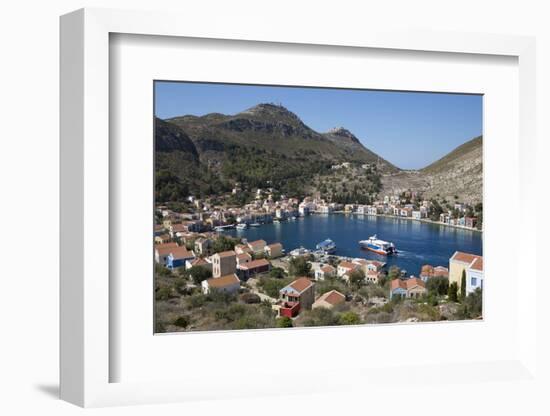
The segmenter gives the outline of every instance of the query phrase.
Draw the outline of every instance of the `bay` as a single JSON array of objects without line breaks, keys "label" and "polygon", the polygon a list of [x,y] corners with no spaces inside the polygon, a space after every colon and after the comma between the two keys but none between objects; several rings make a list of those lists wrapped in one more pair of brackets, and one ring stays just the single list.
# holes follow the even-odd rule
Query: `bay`
[{"label": "bay", "polygon": [[[318,243],[328,238],[332,239],[338,246],[335,255],[356,258],[364,258],[386,262],[388,268],[392,265],[396,265],[417,277],[423,264],[448,267],[450,258],[456,250],[478,255],[482,255],[482,233],[463,229],[411,220],[378,216],[333,214],[331,215],[313,215],[281,223],[265,224],[261,226],[240,230],[233,229],[223,233],[242,238],[246,238],[250,241],[263,239],[269,244],[281,241],[287,253],[301,246],[313,250]],[[358,242],[375,234],[378,238],[394,243],[398,251],[397,255],[385,257],[360,248]]]}]

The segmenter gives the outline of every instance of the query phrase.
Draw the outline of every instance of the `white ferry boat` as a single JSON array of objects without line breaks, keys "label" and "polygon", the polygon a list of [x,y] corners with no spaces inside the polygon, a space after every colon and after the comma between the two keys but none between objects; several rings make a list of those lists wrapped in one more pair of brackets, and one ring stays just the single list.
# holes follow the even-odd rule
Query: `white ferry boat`
[{"label": "white ferry boat", "polygon": [[378,239],[376,235],[369,237],[369,239],[359,241],[359,244],[361,247],[382,255],[391,255],[397,253],[397,249],[393,243]]}]

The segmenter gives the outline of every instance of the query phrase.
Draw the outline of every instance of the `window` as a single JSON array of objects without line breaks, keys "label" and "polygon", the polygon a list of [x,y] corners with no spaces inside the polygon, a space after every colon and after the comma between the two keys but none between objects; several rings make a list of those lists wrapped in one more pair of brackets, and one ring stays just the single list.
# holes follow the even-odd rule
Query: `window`
[{"label": "window", "polygon": [[471,286],[477,286],[477,278],[472,277],[471,280]]}]

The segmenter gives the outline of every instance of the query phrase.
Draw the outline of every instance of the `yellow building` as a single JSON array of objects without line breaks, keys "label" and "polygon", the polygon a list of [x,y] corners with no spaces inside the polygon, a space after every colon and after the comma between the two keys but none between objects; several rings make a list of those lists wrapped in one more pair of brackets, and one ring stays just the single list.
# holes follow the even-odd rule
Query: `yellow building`
[{"label": "yellow building", "polygon": [[479,259],[482,259],[482,257],[473,254],[456,251],[450,259],[449,262],[449,284],[456,282],[458,287],[459,293],[461,289],[461,281],[463,272],[467,275],[467,270],[473,262]]}]

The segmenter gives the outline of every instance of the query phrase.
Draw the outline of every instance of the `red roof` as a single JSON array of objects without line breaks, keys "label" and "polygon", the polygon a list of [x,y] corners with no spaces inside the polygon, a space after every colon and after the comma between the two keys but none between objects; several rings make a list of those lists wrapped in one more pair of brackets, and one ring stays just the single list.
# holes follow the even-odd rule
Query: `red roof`
[{"label": "red roof", "polygon": [[222,276],[218,278],[211,278],[205,281],[207,282],[209,287],[214,288],[221,288],[231,286],[235,284],[240,282],[238,278],[235,274],[232,274],[228,275]]},{"label": "red roof", "polygon": [[324,301],[334,306],[341,303],[345,301],[345,295],[335,290],[330,290],[332,291],[327,292],[319,297],[316,302],[323,301]]},{"label": "red roof", "polygon": [[185,247],[181,246],[182,247],[176,247],[170,250],[170,254],[172,255],[174,259],[180,259],[194,257],[194,254]]},{"label": "red roof", "polygon": [[300,277],[289,284],[289,286],[300,293],[307,289],[313,285],[309,278],[305,277]]},{"label": "red roof", "polygon": [[257,259],[259,260],[254,260],[247,263],[245,263],[239,266],[242,269],[252,269],[269,266],[270,263],[265,259]]},{"label": "red roof", "polygon": [[155,247],[155,251],[158,252],[159,256],[169,255],[171,251],[178,247],[177,243],[173,243],[157,244]]},{"label": "red roof", "polygon": [[409,290],[416,286],[421,286],[419,287],[425,288],[425,283],[420,279],[416,278],[412,278],[404,280],[398,278],[391,281],[391,289],[392,291],[398,288],[400,288],[405,290]]},{"label": "red roof", "polygon": [[452,261],[456,261],[470,264],[476,259],[481,257],[473,254],[458,251],[457,250],[451,258]]},{"label": "red roof", "polygon": [[473,269],[479,271],[483,271],[483,258],[481,257],[479,257],[475,259],[470,266],[472,270]]},{"label": "red roof", "polygon": [[231,250],[230,251],[226,251],[214,254],[220,257],[225,257],[236,256],[236,255],[235,251]]},{"label": "red roof", "polygon": [[352,270],[356,269],[358,266],[358,265],[347,261],[343,261],[337,266],[344,268]]}]

